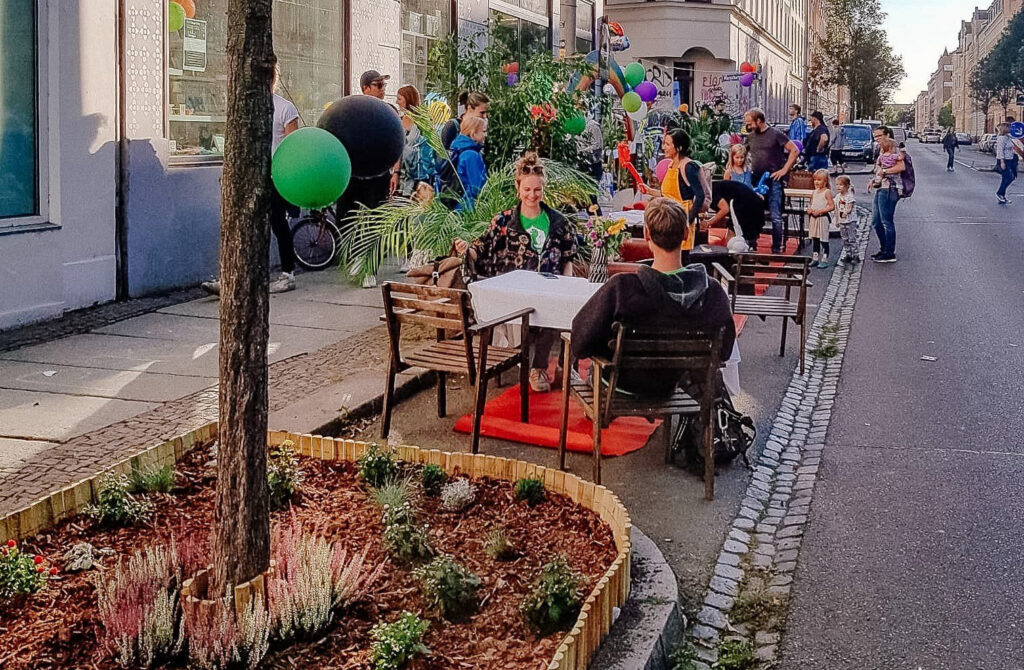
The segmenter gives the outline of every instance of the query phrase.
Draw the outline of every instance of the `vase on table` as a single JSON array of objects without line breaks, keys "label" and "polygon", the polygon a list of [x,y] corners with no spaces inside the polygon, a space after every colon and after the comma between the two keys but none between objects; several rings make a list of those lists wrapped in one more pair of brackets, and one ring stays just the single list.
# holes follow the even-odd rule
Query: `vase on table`
[{"label": "vase on table", "polygon": [[604,283],[607,279],[607,267],[608,259],[605,247],[591,249],[591,260],[589,272],[589,281],[593,283]]}]

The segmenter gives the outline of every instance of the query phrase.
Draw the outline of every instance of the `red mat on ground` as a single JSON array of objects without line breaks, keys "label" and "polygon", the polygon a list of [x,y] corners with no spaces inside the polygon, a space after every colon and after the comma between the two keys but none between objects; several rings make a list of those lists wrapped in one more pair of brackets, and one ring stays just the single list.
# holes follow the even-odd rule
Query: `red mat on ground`
[{"label": "red mat on ground", "polygon": [[[489,437],[538,446],[554,448],[558,447],[561,413],[562,395],[560,389],[544,394],[530,393],[530,424],[520,423],[519,385],[515,385],[487,403],[481,425],[481,435]],[[653,433],[661,424],[660,420],[649,422],[641,417],[622,417],[614,420],[602,433],[602,456],[617,456],[626,454],[644,447]],[[578,401],[571,400],[569,407],[567,450],[588,453],[593,451],[592,423],[586,418]],[[473,415],[467,414],[459,419],[455,426],[455,431],[468,434],[472,433]]]}]

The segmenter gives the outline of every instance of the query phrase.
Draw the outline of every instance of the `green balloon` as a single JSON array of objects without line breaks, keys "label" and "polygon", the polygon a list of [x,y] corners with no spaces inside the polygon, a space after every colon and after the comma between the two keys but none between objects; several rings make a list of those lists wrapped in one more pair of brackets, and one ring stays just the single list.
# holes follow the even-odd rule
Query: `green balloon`
[{"label": "green balloon", "polygon": [[572,135],[578,135],[585,131],[586,125],[586,120],[583,115],[578,113],[565,119],[562,126],[565,133]]},{"label": "green balloon", "polygon": [[172,33],[179,31],[183,28],[186,15],[184,8],[181,4],[172,1],[168,3],[167,20],[168,31]]},{"label": "green balloon", "polygon": [[632,113],[638,111],[642,104],[642,100],[636,92],[630,91],[623,96],[621,101],[624,109],[627,113]]},{"label": "green balloon", "polygon": [[624,71],[626,82],[630,87],[635,87],[644,80],[646,75],[644,67],[638,62],[627,64]]},{"label": "green balloon", "polygon": [[272,179],[277,190],[286,201],[301,208],[314,209],[322,208],[335,203],[348,186],[352,171],[351,161],[347,151],[339,139],[326,130],[315,127],[305,127],[292,132],[283,139],[272,158]]}]

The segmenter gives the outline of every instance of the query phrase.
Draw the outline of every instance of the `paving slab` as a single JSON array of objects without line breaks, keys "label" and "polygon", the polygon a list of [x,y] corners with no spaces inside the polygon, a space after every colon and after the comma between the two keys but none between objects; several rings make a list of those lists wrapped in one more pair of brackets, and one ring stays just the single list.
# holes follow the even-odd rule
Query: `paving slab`
[{"label": "paving slab", "polygon": [[7,437],[58,442],[98,429],[158,407],[158,403],[144,402],[19,390],[0,389],[0,435]]},{"label": "paving slab", "polygon": [[0,471],[16,469],[20,464],[33,459],[58,445],[54,442],[35,440],[27,440],[8,438],[0,438]]},{"label": "paving slab", "polygon": [[155,402],[164,402],[182,397],[217,383],[217,377],[184,376],[149,372],[143,367],[125,371],[73,366],[57,366],[43,363],[8,361],[0,361],[0,388],[38,391]]},{"label": "paving slab", "polygon": [[[355,304],[340,304],[306,299],[278,300],[271,299],[269,322],[276,325],[334,330],[352,333],[377,325],[383,307],[367,306]],[[170,306],[157,311],[162,314],[166,314],[213,319],[219,319],[219,300],[213,296],[193,301]]]}]

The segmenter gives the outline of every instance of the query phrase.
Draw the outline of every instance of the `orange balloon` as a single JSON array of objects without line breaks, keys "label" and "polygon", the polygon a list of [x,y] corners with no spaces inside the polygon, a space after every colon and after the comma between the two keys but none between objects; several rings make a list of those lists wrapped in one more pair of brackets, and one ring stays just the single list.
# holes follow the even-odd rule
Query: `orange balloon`
[{"label": "orange balloon", "polygon": [[185,16],[190,19],[195,17],[196,13],[196,6],[194,0],[174,0],[182,6],[185,12]]}]

